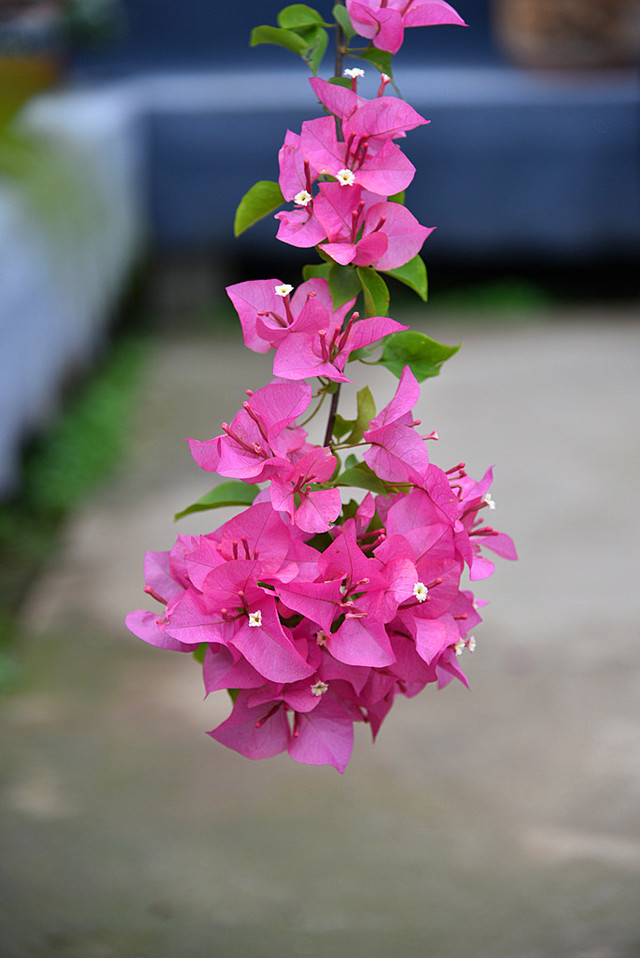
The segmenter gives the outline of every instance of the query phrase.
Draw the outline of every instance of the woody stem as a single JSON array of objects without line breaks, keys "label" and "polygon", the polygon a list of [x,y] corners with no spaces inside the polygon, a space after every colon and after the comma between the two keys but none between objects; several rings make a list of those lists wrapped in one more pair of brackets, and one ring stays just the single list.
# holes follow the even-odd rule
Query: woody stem
[{"label": "woody stem", "polygon": [[[336,77],[341,77],[343,72],[345,35],[340,24],[336,22],[335,51],[334,72]],[[340,385],[339,383],[336,390],[332,395],[332,398],[323,446],[327,447],[329,445],[333,431],[334,423],[339,401]],[[337,137],[339,141],[343,141],[342,130],[342,125],[340,119],[336,117]],[[338,3],[344,5],[344,0],[338,0]]]},{"label": "woody stem", "polygon": [[[341,77],[343,72],[344,50],[345,36],[340,24],[336,22],[336,39],[334,72],[336,77]],[[344,0],[337,0],[342,5],[344,5]]]},{"label": "woody stem", "polygon": [[332,398],[324,441],[323,445],[326,447],[329,446],[333,430],[339,400],[340,384],[338,384],[336,391],[332,394]]}]

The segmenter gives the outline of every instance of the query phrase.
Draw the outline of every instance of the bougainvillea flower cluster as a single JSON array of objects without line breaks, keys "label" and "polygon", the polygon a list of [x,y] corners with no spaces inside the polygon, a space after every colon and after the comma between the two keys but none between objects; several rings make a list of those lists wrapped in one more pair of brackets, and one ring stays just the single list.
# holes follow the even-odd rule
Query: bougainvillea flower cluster
[{"label": "bougainvillea flower cluster", "polygon": [[[161,607],[160,611],[139,610],[127,616],[128,629],[152,646],[194,654],[202,664],[205,695],[227,689],[233,701],[229,716],[208,735],[250,759],[267,758],[286,751],[297,762],[345,769],[352,752],[355,722],[369,725],[375,738],[397,695],[412,698],[430,684],[442,689],[455,679],[467,684],[460,656],[475,649],[481,602],[462,582],[483,580],[495,570],[492,557],[517,558],[511,539],[490,525],[492,469],[476,482],[461,462],[446,471],[433,463],[428,449],[437,432],[425,433],[414,411],[420,396],[420,381],[437,373],[442,362],[455,351],[414,332],[388,315],[388,291],[381,273],[394,275],[426,298],[426,275],[419,252],[431,229],[422,226],[399,200],[416,172],[395,141],[426,121],[407,104],[387,92],[391,76],[382,72],[377,97],[368,101],[356,90],[361,68],[347,69],[344,84],[312,78],[313,91],[328,115],[303,122],[300,133],[287,132],[279,155],[280,181],[266,186],[279,205],[293,202],[294,208],[277,214],[279,239],[299,247],[316,247],[323,262],[307,269],[297,289],[278,278],[245,281],[227,287],[249,350],[273,354],[272,381],[258,389],[248,389],[235,415],[212,440],[188,440],[195,463],[225,480],[186,512],[233,504],[244,507],[229,521],[201,535],[180,535],[170,551],[146,553],[145,590]],[[342,30],[369,38],[378,49],[396,52],[407,26],[463,22],[443,0],[349,0],[338,19]],[[357,391],[357,416],[347,420],[337,413],[340,389],[350,383],[348,364],[361,360],[378,362],[399,377],[393,398],[378,412],[368,387]],[[281,12],[281,28],[270,28],[269,41],[307,50],[310,66],[323,19],[309,7],[295,4]],[[263,182],[245,196],[239,209],[253,221],[265,214]],[[329,409],[324,441],[314,441],[306,427],[327,402]]]}]

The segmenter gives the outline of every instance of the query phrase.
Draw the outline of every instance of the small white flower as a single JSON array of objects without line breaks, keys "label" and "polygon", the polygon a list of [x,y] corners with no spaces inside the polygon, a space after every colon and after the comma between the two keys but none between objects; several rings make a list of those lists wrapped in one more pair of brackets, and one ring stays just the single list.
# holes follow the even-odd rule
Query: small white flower
[{"label": "small white flower", "polygon": [[391,82],[391,77],[386,74],[385,72],[381,73],[381,78],[382,82],[386,84],[390,82]]},{"label": "small white flower", "polygon": [[476,640],[474,636],[470,636],[466,643],[466,645],[470,653],[473,653],[475,650],[477,645]]},{"label": "small white flower", "polygon": [[294,198],[294,201],[298,206],[305,207],[312,201],[312,196],[305,188],[296,194]]},{"label": "small white flower", "polygon": [[364,69],[356,68],[348,68],[343,71],[343,77],[348,77],[354,79],[360,77],[364,77],[365,73]]},{"label": "small white flower", "polygon": [[415,583],[413,589],[413,593],[419,602],[423,602],[426,600],[428,593],[428,589],[424,583],[420,581]]},{"label": "small white flower", "polygon": [[315,696],[319,697],[326,693],[328,689],[329,685],[321,680],[319,680],[310,687],[311,693]]},{"label": "small white flower", "polygon": [[336,178],[340,184],[344,186],[346,185],[350,186],[354,184],[355,180],[355,174],[350,170],[345,168],[341,170],[336,174]]},{"label": "small white flower", "polygon": [[288,284],[282,284],[275,287],[275,294],[284,298],[290,294],[293,291],[294,287]]},{"label": "small white flower", "polygon": [[461,656],[465,648],[465,641],[461,639],[453,646],[456,656]]},{"label": "small white flower", "polygon": [[483,502],[485,502],[490,510],[495,510],[496,506],[495,502],[489,492],[483,498]]},{"label": "small white flower", "polygon": [[322,647],[326,646],[327,642],[327,635],[324,630],[320,629],[316,634],[316,640],[318,645]]},{"label": "small white flower", "polygon": [[249,613],[249,627],[262,627],[262,615],[260,610]]}]

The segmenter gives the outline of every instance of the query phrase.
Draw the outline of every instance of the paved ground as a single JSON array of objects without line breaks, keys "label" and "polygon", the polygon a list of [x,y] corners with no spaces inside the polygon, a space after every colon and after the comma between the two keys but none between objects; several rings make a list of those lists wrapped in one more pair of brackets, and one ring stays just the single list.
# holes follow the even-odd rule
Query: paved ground
[{"label": "paved ground", "polygon": [[[374,748],[362,729],[348,772],[298,766],[285,757],[252,764],[204,736],[228,710],[224,692],[203,703],[198,669],[188,657],[149,648],[126,633],[121,621],[128,610],[143,604],[141,560],[144,548],[168,548],[176,532],[170,515],[208,489],[208,478],[191,463],[182,436],[211,437],[239,405],[245,385],[258,386],[268,378],[267,362],[227,342],[163,340],[153,352],[126,467],[68,526],[65,547],[34,591],[26,613],[25,686],[2,703],[0,797],[0,955],[4,958],[279,958],[283,955],[364,958],[634,958],[640,956],[640,667],[637,606],[639,464],[636,420],[640,366],[640,329],[635,316],[602,311],[509,323],[433,322],[432,335],[466,344],[439,379],[425,384],[420,416],[443,437],[433,456],[445,467],[464,458],[475,473],[496,462],[495,523],[514,535],[522,557],[517,565],[505,563],[481,592],[491,599],[469,669],[472,691],[451,687],[396,706]],[[391,376],[376,373],[376,394],[392,388]],[[182,530],[204,531],[210,519],[184,521]]]}]

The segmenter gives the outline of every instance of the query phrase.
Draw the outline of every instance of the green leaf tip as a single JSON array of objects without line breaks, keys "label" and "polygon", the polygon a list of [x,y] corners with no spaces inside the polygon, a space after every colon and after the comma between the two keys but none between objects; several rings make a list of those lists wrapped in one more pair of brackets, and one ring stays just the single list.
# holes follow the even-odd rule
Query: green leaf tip
[{"label": "green leaf tip", "polygon": [[279,184],[273,181],[261,180],[254,184],[242,198],[236,211],[234,223],[234,234],[236,238],[250,227],[276,209],[285,202]]},{"label": "green leaf tip", "polygon": [[183,510],[175,514],[174,519],[178,520],[189,514],[216,508],[241,505],[250,506],[258,493],[258,486],[250,485],[240,480],[230,480],[221,483],[194,503]]},{"label": "green leaf tip", "polygon": [[387,275],[391,276],[410,288],[419,295],[423,301],[427,301],[428,291],[428,282],[426,266],[419,253],[412,259],[400,267],[391,270],[383,271]]},{"label": "green leaf tip", "polygon": [[359,278],[355,269],[334,263],[329,270],[328,279],[329,289],[332,297],[334,309],[338,309],[352,299],[356,298],[361,290],[361,286]]},{"label": "green leaf tip", "polygon": [[460,346],[447,346],[434,341],[424,334],[412,331],[403,331],[394,334],[387,339],[379,362],[399,378],[404,367],[408,365],[418,381],[438,375],[442,364],[459,350]]},{"label": "green leaf tip", "polygon": [[355,36],[356,32],[354,28],[349,15],[345,7],[341,4],[335,4],[332,10],[332,14],[337,22],[340,26],[345,36],[349,39]]},{"label": "green leaf tip", "polygon": [[305,4],[291,4],[280,11],[277,17],[277,22],[281,28],[292,30],[315,26],[327,26],[320,13],[311,7]]},{"label": "green leaf tip", "polygon": [[371,267],[357,267],[356,272],[361,285],[364,296],[365,312],[365,317],[386,316],[389,307],[390,295],[385,282],[376,270]]},{"label": "green leaf tip", "polygon": [[309,46],[306,40],[297,33],[292,30],[266,25],[262,25],[252,29],[250,40],[250,45],[254,46],[262,44],[268,44],[279,45],[299,55],[303,56],[306,52]]}]

